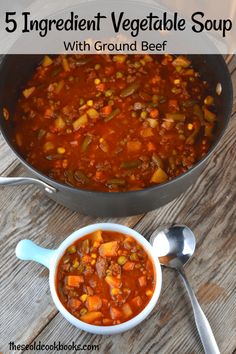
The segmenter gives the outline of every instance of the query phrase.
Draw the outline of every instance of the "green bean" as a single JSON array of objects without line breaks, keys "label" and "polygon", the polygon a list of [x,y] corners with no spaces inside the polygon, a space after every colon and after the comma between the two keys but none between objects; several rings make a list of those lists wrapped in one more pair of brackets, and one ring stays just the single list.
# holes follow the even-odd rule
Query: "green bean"
[{"label": "green bean", "polygon": [[121,98],[125,98],[133,94],[137,91],[140,86],[140,83],[139,82],[135,82],[133,83],[121,91],[120,96]]},{"label": "green bean", "polygon": [[190,99],[185,101],[182,103],[183,108],[184,107],[190,107],[194,105],[195,103],[196,105],[196,100]]},{"label": "green bean", "polygon": [[50,154],[52,155],[48,155],[47,154],[46,159],[50,161],[55,160],[61,159],[64,157],[60,154]]},{"label": "green bean", "polygon": [[184,122],[186,118],[185,114],[177,113],[167,113],[166,116],[166,118],[174,121],[175,122]]},{"label": "green bean", "polygon": [[76,64],[77,66],[81,66],[86,64],[91,61],[91,58],[86,57],[82,57],[84,58],[81,58],[77,60],[76,59]]},{"label": "green bean", "polygon": [[121,113],[119,112],[121,112],[119,108],[117,108],[113,110],[104,120],[105,122],[109,121],[119,114]]},{"label": "green bean", "polygon": [[38,140],[41,140],[44,135],[46,134],[46,131],[44,129],[40,129],[38,132],[37,137]]},{"label": "green bean", "polygon": [[153,162],[158,166],[156,167],[159,167],[163,169],[164,167],[163,161],[162,160],[157,154],[153,153],[152,158]]},{"label": "green bean", "polygon": [[141,161],[139,160],[134,160],[130,161],[126,161],[121,163],[120,167],[126,169],[130,169],[138,167],[141,163]]},{"label": "green bean", "polygon": [[61,68],[57,68],[53,70],[51,74],[51,77],[55,77],[56,76],[61,72]]},{"label": "green bean", "polygon": [[81,151],[84,152],[85,152],[92,141],[92,137],[87,135],[84,139],[82,144],[81,147]]},{"label": "green bean", "polygon": [[109,179],[107,182],[108,185],[113,185],[111,184],[118,185],[125,185],[126,181],[125,183],[125,180],[116,178],[112,178],[114,179]]},{"label": "green bean", "polygon": [[76,181],[81,183],[84,184],[88,183],[89,182],[89,178],[81,171],[80,170],[76,170],[74,173],[74,177]]}]

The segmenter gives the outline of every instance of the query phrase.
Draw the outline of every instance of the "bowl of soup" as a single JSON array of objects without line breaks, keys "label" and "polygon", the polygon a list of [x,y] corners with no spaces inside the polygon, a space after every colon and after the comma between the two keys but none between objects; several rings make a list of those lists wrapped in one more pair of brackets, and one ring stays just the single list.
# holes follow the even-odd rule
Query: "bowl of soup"
[{"label": "bowl of soup", "polygon": [[49,284],[52,296],[56,307],[69,322],[78,328],[96,334],[114,334],[128,330],[145,320],[156,305],[161,292],[162,278],[161,267],[153,248],[145,238],[137,232],[123,225],[108,223],[90,225],[76,231],[64,240],[57,250],[50,250],[42,248],[28,240],[21,240],[17,246],[16,251],[17,257],[24,260],[34,260],[49,268]]}]

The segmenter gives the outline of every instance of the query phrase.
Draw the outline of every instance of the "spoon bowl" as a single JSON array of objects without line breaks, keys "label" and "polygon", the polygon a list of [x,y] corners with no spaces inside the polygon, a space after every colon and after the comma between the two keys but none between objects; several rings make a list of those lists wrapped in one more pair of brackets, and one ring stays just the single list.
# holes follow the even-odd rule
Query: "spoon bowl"
[{"label": "spoon bowl", "polygon": [[186,264],[193,254],[195,250],[196,244],[196,240],[194,235],[191,229],[184,225],[170,225],[156,231],[158,232],[151,236],[150,241],[154,248],[161,264],[168,267],[175,268],[180,267]]}]

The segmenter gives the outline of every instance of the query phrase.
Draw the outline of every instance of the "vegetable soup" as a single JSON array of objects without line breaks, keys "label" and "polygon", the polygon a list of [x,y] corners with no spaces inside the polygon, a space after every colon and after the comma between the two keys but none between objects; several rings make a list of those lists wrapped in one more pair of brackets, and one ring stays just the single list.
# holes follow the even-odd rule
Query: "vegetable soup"
[{"label": "vegetable soup", "polygon": [[56,287],[59,298],[63,305],[69,312],[80,320],[90,324],[107,326],[120,324],[134,317],[142,311],[151,299],[155,288],[156,280],[156,276],[154,266],[150,257],[141,245],[132,237],[119,232],[105,231],[98,230],[83,237],[67,248],[58,265],[56,277]]},{"label": "vegetable soup", "polygon": [[[157,55],[61,55],[54,57],[45,56],[19,98],[14,119],[14,138],[17,148],[25,159],[38,170],[55,180],[82,189],[111,192],[138,190],[165,182],[187,171],[207,153],[213,141],[217,118],[214,102],[214,97],[210,95],[207,82],[202,79],[188,58],[184,56]],[[9,117],[5,109],[4,117]]]}]

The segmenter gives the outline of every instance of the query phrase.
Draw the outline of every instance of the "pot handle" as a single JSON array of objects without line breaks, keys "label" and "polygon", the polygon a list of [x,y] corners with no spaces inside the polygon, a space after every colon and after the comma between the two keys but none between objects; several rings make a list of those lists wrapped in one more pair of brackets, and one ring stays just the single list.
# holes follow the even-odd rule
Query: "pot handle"
[{"label": "pot handle", "polygon": [[57,191],[55,188],[38,179],[27,177],[0,177],[0,186],[15,185],[33,184],[36,185],[43,187],[45,192],[46,192],[49,194],[56,193]]},{"label": "pot handle", "polygon": [[54,255],[56,252],[56,250],[52,250],[44,248],[41,247],[36,244],[30,240],[26,239],[22,240],[18,243],[16,248],[15,253],[17,257],[18,258],[22,260],[32,260],[37,262],[43,265],[49,269],[50,269],[50,265]]}]

